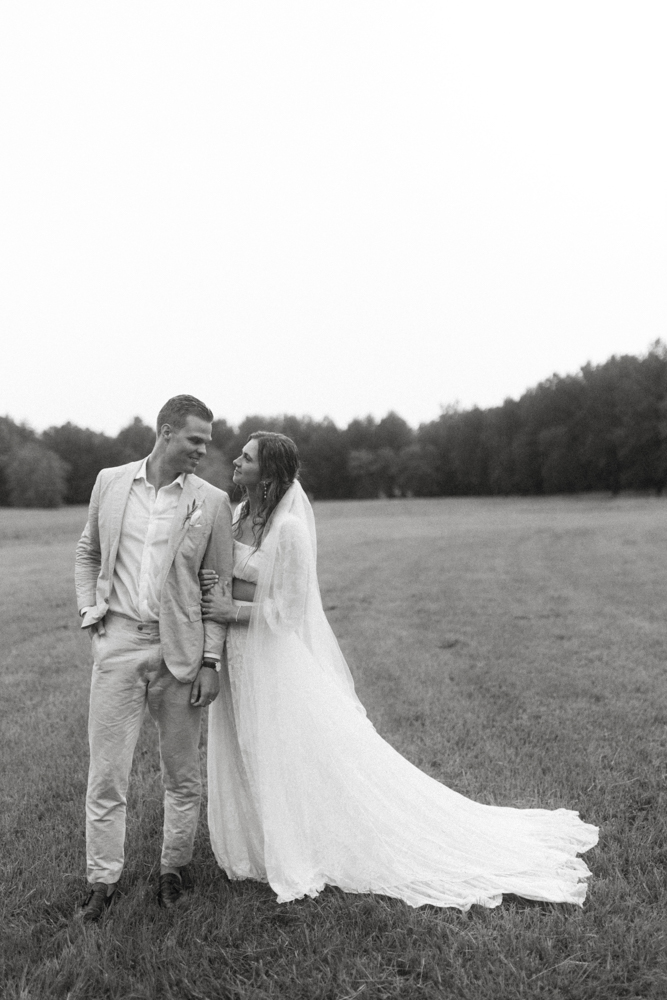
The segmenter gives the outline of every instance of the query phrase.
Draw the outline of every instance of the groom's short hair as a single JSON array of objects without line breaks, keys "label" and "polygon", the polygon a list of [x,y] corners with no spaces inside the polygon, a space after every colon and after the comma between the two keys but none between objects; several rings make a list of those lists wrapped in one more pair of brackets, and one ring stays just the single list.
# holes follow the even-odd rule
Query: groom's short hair
[{"label": "groom's short hair", "polygon": [[157,418],[157,435],[160,435],[161,427],[167,423],[177,430],[184,426],[189,415],[193,415],[209,423],[213,423],[213,413],[202,401],[191,395],[183,394],[170,398],[161,409]]}]

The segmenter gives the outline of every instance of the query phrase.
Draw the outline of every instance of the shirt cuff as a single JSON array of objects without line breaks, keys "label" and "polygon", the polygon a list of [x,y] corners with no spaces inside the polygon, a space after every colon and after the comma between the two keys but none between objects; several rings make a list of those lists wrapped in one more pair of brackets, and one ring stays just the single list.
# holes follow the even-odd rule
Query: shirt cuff
[{"label": "shirt cuff", "polygon": [[209,660],[217,662],[221,661],[220,655],[214,653],[210,653],[205,651],[202,657],[203,660]]}]

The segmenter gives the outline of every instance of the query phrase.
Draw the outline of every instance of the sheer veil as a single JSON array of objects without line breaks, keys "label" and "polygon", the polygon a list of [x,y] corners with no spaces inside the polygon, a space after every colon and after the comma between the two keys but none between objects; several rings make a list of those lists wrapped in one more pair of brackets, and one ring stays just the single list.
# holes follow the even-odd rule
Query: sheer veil
[{"label": "sheer veil", "polygon": [[365,715],[365,709],[357,697],[351,673],[323,610],[316,569],[317,543],[313,510],[306,494],[298,481],[294,481],[274,511],[262,541],[262,562],[244,656],[244,673],[265,672],[275,653],[277,639],[297,637],[308,652],[322,677],[334,684],[353,701],[360,712]]}]

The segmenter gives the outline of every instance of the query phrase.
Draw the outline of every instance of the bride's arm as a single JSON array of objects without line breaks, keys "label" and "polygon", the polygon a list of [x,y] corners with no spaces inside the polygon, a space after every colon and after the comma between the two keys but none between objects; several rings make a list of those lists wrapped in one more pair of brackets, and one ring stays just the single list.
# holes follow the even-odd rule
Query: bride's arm
[{"label": "bride's arm", "polygon": [[291,519],[280,526],[275,548],[269,556],[269,576],[260,587],[261,595],[256,595],[256,585],[234,578],[231,591],[208,571],[199,572],[202,589],[202,614],[204,619],[211,619],[223,624],[234,623],[249,623],[253,607],[249,605],[233,605],[232,599],[256,601],[256,596],[261,596],[261,614],[274,630],[300,632],[304,624],[309,593],[313,591],[319,600],[313,552],[310,540],[303,525]]},{"label": "bride's arm", "polygon": [[232,596],[234,600],[250,602],[254,601],[256,588],[256,584],[239,578],[234,578],[232,582]]},{"label": "bride's arm", "polygon": [[[256,588],[256,584],[239,578],[234,577],[232,581],[232,599],[237,600],[250,602],[254,601],[254,597]],[[205,594],[212,590],[212,589],[219,580],[219,576],[214,570],[208,569],[202,569],[199,573],[201,591]]]}]

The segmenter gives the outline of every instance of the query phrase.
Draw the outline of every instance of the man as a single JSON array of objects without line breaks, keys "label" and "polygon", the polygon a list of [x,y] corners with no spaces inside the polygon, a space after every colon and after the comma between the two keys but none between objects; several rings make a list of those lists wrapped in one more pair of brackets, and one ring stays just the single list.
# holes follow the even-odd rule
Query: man
[{"label": "man", "polygon": [[191,883],[187,866],[191,859],[201,797],[199,747],[201,711],[217,697],[225,626],[201,621],[199,568],[213,568],[223,580],[232,581],[231,511],[227,495],[193,474],[211,439],[213,413],[199,400],[183,394],[169,400],[158,414],[156,444],[147,459],[100,471],[92,493],[87,524],[77,546],[75,577],[79,612],[91,637],[94,662],[91,682],[89,728],[90,762],[86,810],[88,896],[81,909],[83,920],[97,921],[111,901],[123,868],[127,789],[132,760],[146,705],[158,727],[164,795],[164,825],[158,898],[162,906],[172,907]]}]

